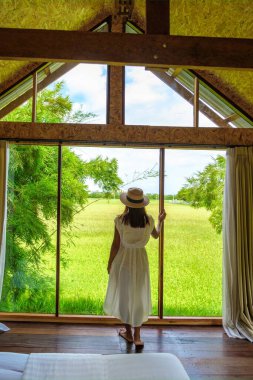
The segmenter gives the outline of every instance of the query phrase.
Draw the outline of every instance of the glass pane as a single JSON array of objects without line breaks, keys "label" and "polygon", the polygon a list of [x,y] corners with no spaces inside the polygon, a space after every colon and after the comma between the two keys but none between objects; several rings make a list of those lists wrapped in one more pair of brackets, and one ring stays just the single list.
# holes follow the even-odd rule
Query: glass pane
[{"label": "glass pane", "polygon": [[0,306],[0,311],[17,312],[55,313],[55,266],[56,232],[57,188],[57,157],[58,147],[11,145],[8,178],[7,240],[6,247],[6,257],[3,290]]},{"label": "glass pane", "polygon": [[[229,104],[229,102],[224,99],[213,90],[206,85],[201,83],[199,85],[199,99],[206,105],[207,105],[210,110],[214,116],[214,120],[217,115],[222,121],[223,119],[225,125],[240,128],[253,128],[253,123],[246,117],[242,117],[241,112],[237,111],[235,107]],[[200,116],[199,125],[201,127],[211,127],[216,125],[210,121],[211,120],[203,116]]]},{"label": "glass pane", "polygon": [[[107,266],[114,230],[114,218],[125,210],[119,199],[120,191],[132,186],[142,187],[146,193],[154,194],[147,210],[156,220],[158,213],[158,150],[144,149],[96,148],[77,147],[73,148],[65,147],[63,153],[62,204],[62,244],[61,248],[62,256],[61,265],[60,312],[64,314],[90,314],[99,315],[103,314],[103,304],[106,292],[108,279]],[[157,241],[149,241],[147,248],[150,266],[152,290],[153,313],[157,315],[157,302],[158,264]]]},{"label": "glass pane", "polygon": [[218,125],[211,120],[201,112],[199,112],[199,127],[207,127],[212,128],[219,127]]},{"label": "glass pane", "polygon": [[94,64],[64,64],[54,75],[57,79],[42,91],[38,93],[37,102],[37,122],[82,123],[90,123],[101,124],[106,122],[106,86],[107,66]]},{"label": "glass pane", "polygon": [[5,110],[2,110],[4,116],[1,119],[1,121],[16,122],[31,122],[32,120],[32,101],[31,99],[21,103],[19,106],[7,114],[5,115],[8,105]]},{"label": "glass pane", "polygon": [[164,292],[164,316],[221,316],[222,241],[221,231],[222,205],[222,198],[225,169],[225,152],[218,151],[166,150],[166,189],[165,187],[167,217],[165,225]]},{"label": "glass pane", "polygon": [[157,77],[151,72],[142,67],[126,67],[125,81],[126,85],[125,94],[125,118],[126,124],[133,125],[176,126],[190,127],[193,126],[193,107],[167,84]]}]

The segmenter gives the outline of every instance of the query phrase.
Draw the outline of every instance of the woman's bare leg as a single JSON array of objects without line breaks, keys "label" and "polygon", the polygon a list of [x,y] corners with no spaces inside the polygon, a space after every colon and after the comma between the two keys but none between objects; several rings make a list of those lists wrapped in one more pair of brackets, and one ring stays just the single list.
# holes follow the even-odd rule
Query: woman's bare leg
[{"label": "woman's bare leg", "polygon": [[130,343],[134,342],[133,341],[133,337],[132,332],[131,325],[127,324],[125,324],[125,328],[121,329],[120,328],[119,335],[122,337]]},{"label": "woman's bare leg", "polygon": [[144,342],[141,340],[140,336],[140,332],[141,326],[139,327],[135,327],[134,330],[134,342],[137,347],[140,346],[138,347],[142,347],[144,346]]}]

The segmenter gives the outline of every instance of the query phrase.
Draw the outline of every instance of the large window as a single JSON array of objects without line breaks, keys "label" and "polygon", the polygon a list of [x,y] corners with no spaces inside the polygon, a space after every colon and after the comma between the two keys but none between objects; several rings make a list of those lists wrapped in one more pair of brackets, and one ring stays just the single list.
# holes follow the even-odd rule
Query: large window
[{"label": "large window", "polygon": [[223,151],[218,152],[185,150],[167,150],[166,155],[166,170],[167,176],[165,182],[166,193],[171,195],[165,197],[165,206],[168,216],[165,226],[164,275],[164,316],[221,316],[221,303],[222,243],[221,229],[222,219],[222,205],[223,183],[225,171],[225,160]]},{"label": "large window", "polygon": [[[147,211],[157,218],[158,211],[158,157],[158,150],[143,149],[93,148],[77,147],[79,148],[64,148],[63,153],[62,184],[62,215],[68,214],[71,220],[69,225],[62,225],[62,232],[60,284],[60,314],[92,314],[99,315],[103,314],[103,303],[106,291],[108,277],[106,269],[114,230],[114,218],[125,210],[119,199],[119,191],[132,186],[143,187],[145,191],[155,194]],[[150,241],[147,248],[150,263],[152,287],[153,314],[157,314],[158,292],[157,288],[158,280],[158,264],[157,241]],[[86,202],[78,205],[73,202],[74,196],[78,202],[77,190],[78,182],[72,189],[69,178],[70,171],[75,171],[73,162],[68,159],[70,152],[76,154],[76,160],[75,165],[83,167],[85,186],[82,191]],[[65,196],[68,192],[70,201],[65,202]],[[72,199],[72,215],[70,215],[70,203]],[[79,169],[75,175],[76,181],[78,175]],[[116,189],[118,178],[120,181]]]},{"label": "large window", "polygon": [[0,306],[1,311],[20,312],[55,313],[55,269],[56,232],[57,192],[57,178],[58,174],[57,161],[57,147],[20,145],[10,145],[10,158],[8,178],[7,229],[6,258],[3,291]]},{"label": "large window", "polygon": [[[60,168],[58,161],[59,148],[52,146],[20,145],[12,144],[10,151],[10,161],[8,191],[8,212],[6,264],[2,299],[0,305],[0,311],[88,315],[103,315],[103,305],[108,279],[106,268],[113,236],[115,216],[123,212],[124,208],[119,199],[119,192],[131,186],[142,187],[151,199],[147,211],[157,220],[159,208],[159,149],[62,147],[61,210],[61,221],[57,223],[57,205],[60,199],[58,191]],[[221,316],[221,257],[222,253],[221,230],[221,215],[225,160],[223,152],[179,150],[167,150],[165,162],[165,207],[167,214],[164,235],[164,316]],[[159,269],[158,241],[151,238],[147,248],[150,267],[153,310],[151,315],[158,315],[158,277]],[[60,257],[60,270],[56,274],[57,228],[61,238],[58,242]],[[59,303],[55,301],[57,292],[57,278],[59,278]]]}]

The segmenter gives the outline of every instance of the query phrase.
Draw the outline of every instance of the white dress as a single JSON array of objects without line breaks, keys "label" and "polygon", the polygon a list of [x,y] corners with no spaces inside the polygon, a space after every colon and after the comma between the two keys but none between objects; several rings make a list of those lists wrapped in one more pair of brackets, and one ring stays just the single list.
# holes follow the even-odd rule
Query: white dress
[{"label": "white dress", "polygon": [[145,247],[149,240],[152,231],[154,227],[154,219],[149,215],[149,223],[143,228],[134,228],[129,225],[122,224],[120,217],[115,217],[115,224],[120,236],[120,247],[113,261],[110,272],[106,296],[104,304],[104,310],[107,315],[111,315],[120,319],[121,321],[134,327],[141,326],[143,322],[147,321],[152,309],[151,301],[150,280],[148,259]]}]

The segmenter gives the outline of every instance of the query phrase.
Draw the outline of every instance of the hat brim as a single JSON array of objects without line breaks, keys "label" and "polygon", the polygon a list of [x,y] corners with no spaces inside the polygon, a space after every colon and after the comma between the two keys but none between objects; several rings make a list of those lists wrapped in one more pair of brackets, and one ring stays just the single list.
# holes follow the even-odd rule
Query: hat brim
[{"label": "hat brim", "polygon": [[120,199],[122,203],[128,207],[133,208],[141,208],[147,206],[149,203],[149,198],[147,196],[143,196],[143,201],[141,203],[137,203],[131,202],[127,199],[127,193],[121,193],[120,195]]}]

